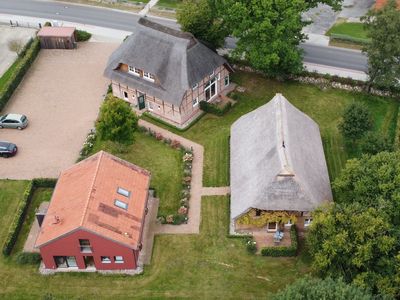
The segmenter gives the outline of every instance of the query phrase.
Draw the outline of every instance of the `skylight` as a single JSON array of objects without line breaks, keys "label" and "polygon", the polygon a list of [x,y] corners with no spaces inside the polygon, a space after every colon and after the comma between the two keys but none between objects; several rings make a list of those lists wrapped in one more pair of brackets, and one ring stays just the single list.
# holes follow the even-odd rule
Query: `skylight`
[{"label": "skylight", "polygon": [[127,190],[123,188],[119,187],[118,188],[117,193],[126,197],[129,197],[130,195],[130,191]]},{"label": "skylight", "polygon": [[127,210],[128,206],[128,204],[124,202],[117,199],[116,199],[114,203],[115,205],[116,206],[122,209]]}]

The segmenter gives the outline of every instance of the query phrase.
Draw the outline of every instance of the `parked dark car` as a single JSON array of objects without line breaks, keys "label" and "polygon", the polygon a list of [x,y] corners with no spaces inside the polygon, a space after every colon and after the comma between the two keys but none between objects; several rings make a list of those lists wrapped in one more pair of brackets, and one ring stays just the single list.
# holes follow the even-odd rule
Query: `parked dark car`
[{"label": "parked dark car", "polygon": [[14,156],[17,152],[18,149],[16,145],[12,143],[4,141],[0,141],[0,156],[8,158],[9,157]]}]

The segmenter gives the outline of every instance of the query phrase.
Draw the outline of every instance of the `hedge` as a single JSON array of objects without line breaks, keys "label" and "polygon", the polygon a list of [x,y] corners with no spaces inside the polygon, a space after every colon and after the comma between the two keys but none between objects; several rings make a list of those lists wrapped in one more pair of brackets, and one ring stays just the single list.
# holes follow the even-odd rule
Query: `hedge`
[{"label": "hedge", "polygon": [[86,41],[90,39],[92,35],[91,33],[81,30],[76,30],[76,38],[77,42],[79,42]]},{"label": "hedge", "polygon": [[200,104],[200,109],[204,111],[205,112],[213,114],[218,116],[222,116],[228,111],[229,111],[232,105],[231,102],[226,103],[222,108],[221,108],[215,104],[207,102],[208,101],[201,101]]},{"label": "hedge", "polygon": [[36,188],[42,187],[49,188],[54,187],[56,183],[56,179],[41,178],[31,180],[29,183],[23,194],[23,198],[20,202],[14,219],[11,225],[7,236],[3,245],[2,251],[3,255],[8,256],[10,255],[14,246],[16,242],[30,204],[32,199],[33,194]]},{"label": "hedge", "polygon": [[154,116],[148,112],[144,112],[141,116],[140,119],[147,121],[156,125],[160,125],[176,131],[180,132],[184,132],[191,128],[194,125],[206,114],[203,113],[201,114],[195,119],[187,126],[183,128],[180,128],[173,125],[161,119]]},{"label": "hedge", "polygon": [[0,112],[4,108],[8,101],[11,97],[14,91],[22,80],[25,74],[37,56],[40,49],[40,41],[36,38],[30,40],[25,47],[21,54],[17,59],[14,64],[17,65],[14,72],[10,76],[7,80],[0,88]]},{"label": "hedge", "polygon": [[35,265],[40,263],[41,259],[41,255],[39,253],[27,252],[21,252],[16,256],[16,260],[17,264],[23,265],[27,264],[31,264]]},{"label": "hedge", "polygon": [[340,41],[349,42],[360,45],[366,45],[370,43],[371,43],[370,39],[356,38],[348,35],[342,34],[330,34],[330,40],[335,40]]},{"label": "hedge", "polygon": [[261,255],[264,256],[269,256],[276,257],[285,256],[287,257],[292,256],[296,256],[298,248],[298,240],[297,229],[295,225],[292,225],[290,230],[291,244],[290,246],[265,247],[261,249]]}]

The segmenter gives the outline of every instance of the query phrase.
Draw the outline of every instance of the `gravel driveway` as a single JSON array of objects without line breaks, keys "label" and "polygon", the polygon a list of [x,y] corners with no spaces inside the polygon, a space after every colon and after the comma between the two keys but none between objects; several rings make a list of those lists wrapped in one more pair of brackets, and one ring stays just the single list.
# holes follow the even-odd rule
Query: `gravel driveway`
[{"label": "gravel driveway", "polygon": [[19,151],[15,157],[9,158],[0,158],[0,178],[21,179],[28,179],[38,177],[58,177],[60,171],[72,165],[76,160],[87,133],[93,127],[103,96],[106,92],[108,81],[102,74],[109,56],[118,45],[105,43],[84,43],[79,45],[77,50],[41,50],[38,57],[2,113],[11,112],[26,114],[30,122],[26,130],[0,129],[0,140],[5,140],[17,144]]}]

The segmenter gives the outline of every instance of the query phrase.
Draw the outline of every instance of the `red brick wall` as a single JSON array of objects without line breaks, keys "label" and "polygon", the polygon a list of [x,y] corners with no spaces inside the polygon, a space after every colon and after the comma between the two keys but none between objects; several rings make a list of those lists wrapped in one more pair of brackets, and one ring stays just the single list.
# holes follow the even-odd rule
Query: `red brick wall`
[{"label": "red brick wall", "polygon": [[[54,260],[54,256],[75,256],[77,264],[79,269],[85,269],[84,256],[93,256],[95,266],[97,270],[135,269],[137,265],[137,259],[139,252],[131,249],[120,244],[104,238],[90,232],[81,229],[66,236],[41,247],[40,251],[45,267],[49,269],[53,269],[57,268],[56,264]],[[80,248],[79,239],[89,239],[92,249],[92,253],[81,253]],[[106,264],[101,262],[101,256],[109,256],[112,262]],[[123,256],[124,260],[124,263],[114,263],[114,256]]]}]

